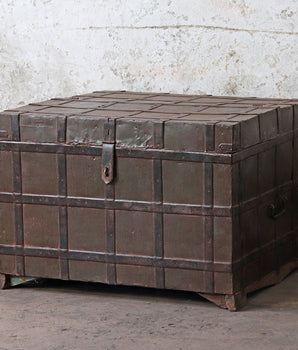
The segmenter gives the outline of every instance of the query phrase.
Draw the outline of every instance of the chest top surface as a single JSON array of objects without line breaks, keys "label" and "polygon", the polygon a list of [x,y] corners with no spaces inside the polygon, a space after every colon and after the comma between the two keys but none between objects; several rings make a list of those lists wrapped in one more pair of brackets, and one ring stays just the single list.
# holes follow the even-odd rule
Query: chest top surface
[{"label": "chest top surface", "polygon": [[298,100],[261,98],[233,97],[155,93],[144,93],[121,91],[97,91],[92,93],[65,98],[57,98],[20,107],[0,113],[0,140],[13,140],[13,127],[10,119],[14,114],[19,117],[20,141],[31,142],[59,142],[59,124],[64,123],[66,137],[62,141],[71,144],[80,144],[101,145],[104,140],[104,132],[106,120],[114,120],[115,126],[115,141],[119,146],[126,147],[162,148],[195,152],[206,152],[231,153],[275,138],[280,135],[291,132],[298,127]]}]

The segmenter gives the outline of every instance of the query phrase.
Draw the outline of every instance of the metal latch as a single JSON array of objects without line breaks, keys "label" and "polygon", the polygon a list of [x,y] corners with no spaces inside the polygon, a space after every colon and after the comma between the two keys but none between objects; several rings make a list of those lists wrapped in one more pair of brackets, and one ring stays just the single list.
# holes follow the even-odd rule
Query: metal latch
[{"label": "metal latch", "polygon": [[111,183],[113,179],[114,175],[114,160],[115,144],[111,144],[105,143],[103,144],[102,159],[102,180],[107,184]]},{"label": "metal latch", "polygon": [[104,139],[102,151],[102,180],[106,183],[104,184],[108,184],[112,182],[114,177],[114,166],[115,144],[115,120],[113,119],[108,119],[105,121],[104,128]]}]

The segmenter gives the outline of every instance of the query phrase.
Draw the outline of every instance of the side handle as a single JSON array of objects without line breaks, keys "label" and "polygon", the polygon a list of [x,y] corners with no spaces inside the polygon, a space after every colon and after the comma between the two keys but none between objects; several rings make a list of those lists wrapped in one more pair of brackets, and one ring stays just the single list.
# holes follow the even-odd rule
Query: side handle
[{"label": "side handle", "polygon": [[283,197],[279,197],[275,202],[268,207],[268,209],[269,217],[275,220],[283,216],[287,211],[287,207],[286,202],[287,204],[288,198],[284,196]]}]

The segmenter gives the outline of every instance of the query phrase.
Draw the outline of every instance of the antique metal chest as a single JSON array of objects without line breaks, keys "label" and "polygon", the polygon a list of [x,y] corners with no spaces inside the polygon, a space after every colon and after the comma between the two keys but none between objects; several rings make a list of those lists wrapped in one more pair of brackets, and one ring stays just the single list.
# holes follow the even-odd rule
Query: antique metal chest
[{"label": "antique metal chest", "polygon": [[0,271],[3,280],[9,275],[54,278],[194,291],[223,307],[235,310],[245,303],[246,293],[276,283],[297,266],[298,226],[298,100],[283,100],[102,91],[64,99],[55,99],[0,113]]}]

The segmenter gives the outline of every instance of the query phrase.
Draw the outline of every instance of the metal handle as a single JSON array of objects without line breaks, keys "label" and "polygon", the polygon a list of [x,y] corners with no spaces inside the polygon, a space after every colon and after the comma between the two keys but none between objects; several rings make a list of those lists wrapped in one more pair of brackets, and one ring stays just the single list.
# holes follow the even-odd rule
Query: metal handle
[{"label": "metal handle", "polygon": [[285,197],[281,197],[277,199],[275,203],[270,205],[269,208],[269,216],[273,219],[277,219],[284,215],[287,211],[286,202],[287,202],[287,198]]}]

